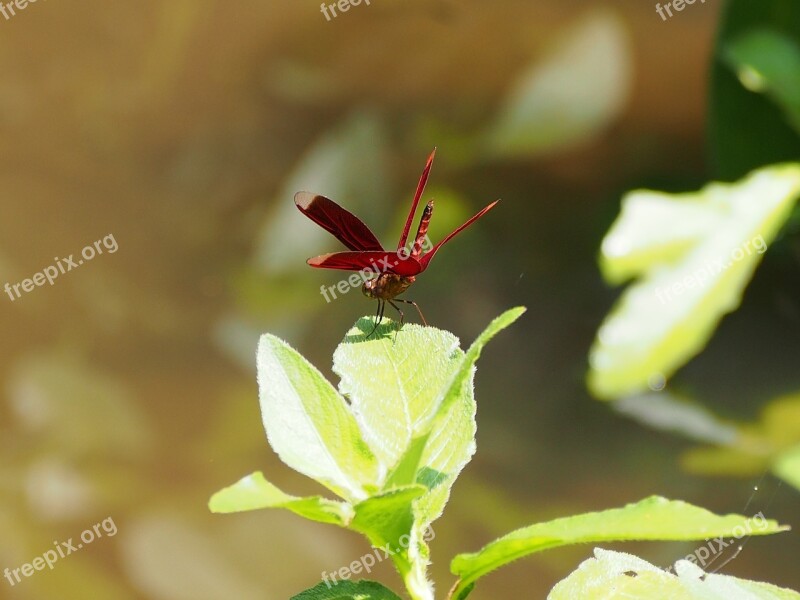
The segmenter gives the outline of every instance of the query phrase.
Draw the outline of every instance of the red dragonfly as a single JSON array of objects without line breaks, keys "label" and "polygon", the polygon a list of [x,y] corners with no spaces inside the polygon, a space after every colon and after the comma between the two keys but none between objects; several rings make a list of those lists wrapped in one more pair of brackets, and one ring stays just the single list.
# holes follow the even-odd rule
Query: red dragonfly
[{"label": "red dragonfly", "polygon": [[429,175],[436,151],[435,147],[428,159],[422,174],[396,251],[385,250],[371,230],[357,217],[326,197],[306,192],[298,192],[293,199],[301,212],[343,243],[350,251],[324,254],[307,260],[311,267],[355,271],[377,275],[363,283],[362,290],[364,295],[378,301],[375,326],[367,337],[371,336],[383,319],[385,306],[387,302],[400,313],[400,328],[404,321],[404,313],[394,302],[400,302],[413,305],[427,327],[427,323],[416,301],[396,298],[413,284],[417,276],[426,269],[439,248],[494,207],[499,200],[491,203],[447,236],[427,252],[423,253],[423,247],[434,206],[433,200],[429,201],[424,208],[413,244],[409,250],[406,245],[414,216]]}]

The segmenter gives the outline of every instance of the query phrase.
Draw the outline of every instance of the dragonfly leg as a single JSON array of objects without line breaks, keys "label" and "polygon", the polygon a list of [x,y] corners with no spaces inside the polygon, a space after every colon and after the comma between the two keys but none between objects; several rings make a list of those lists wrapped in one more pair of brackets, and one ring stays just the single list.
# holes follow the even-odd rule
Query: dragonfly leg
[{"label": "dragonfly leg", "polygon": [[417,311],[424,325],[428,326],[427,322],[418,305],[415,301],[403,299],[396,298],[393,300],[400,302],[413,305]]},{"label": "dragonfly leg", "polygon": [[396,309],[400,316],[399,328],[401,328],[404,323],[404,314],[402,310],[391,300],[388,300],[389,304]]},{"label": "dragonfly leg", "polygon": [[367,336],[366,339],[369,339],[376,330],[382,321],[384,315],[385,303],[382,299],[378,299],[378,306],[375,318],[375,324],[373,328]]}]

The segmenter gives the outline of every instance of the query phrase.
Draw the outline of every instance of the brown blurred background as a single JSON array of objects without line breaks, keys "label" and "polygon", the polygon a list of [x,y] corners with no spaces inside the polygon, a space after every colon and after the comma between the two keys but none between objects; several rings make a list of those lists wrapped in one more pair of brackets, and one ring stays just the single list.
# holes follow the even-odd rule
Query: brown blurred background
[{"label": "brown blurred background", "polygon": [[[0,541],[0,569],[18,566],[110,516],[119,530],[14,586],[0,579],[0,597],[27,599],[285,599],[366,552],[359,536],[278,511],[216,517],[205,507],[211,493],[258,468],[291,494],[320,491],[281,464],[267,445],[258,409],[254,354],[259,332],[281,335],[330,376],[331,353],[352,322],[375,309],[357,292],[327,305],[318,290],[340,276],[307,268],[305,258],[341,247],[293,208],[292,193],[300,188],[326,194],[361,215],[387,244],[394,240],[428,152],[439,146],[427,196],[439,199],[430,235],[436,241],[467,215],[499,196],[502,205],[443,251],[412,290],[429,322],[471,341],[490,319],[509,306],[525,304],[530,312],[488,347],[477,372],[478,453],[456,484],[449,508],[435,525],[432,574],[442,592],[451,586],[448,564],[454,553],[476,549],[506,530],[557,516],[615,506],[653,494],[683,499],[722,513],[743,511],[756,480],[708,480],[681,473],[676,459],[687,443],[627,421],[587,395],[583,382],[587,352],[597,326],[617,293],[603,285],[595,261],[600,240],[616,214],[621,194],[630,188],[692,189],[706,181],[706,79],[718,13],[717,2],[697,3],[664,23],[650,2],[375,0],[326,22],[317,2],[184,0],[107,3],[91,1],[75,4],[39,1],[0,23],[0,285],[18,282],[111,233],[119,246],[17,299],[0,296]],[[799,326],[757,293],[712,341],[704,367],[688,367],[685,380],[706,401],[745,417],[786,384],[780,364],[796,364],[796,345],[750,355],[741,348]],[[589,547],[539,554],[495,573],[478,586],[475,599],[541,597],[591,553]],[[753,539],[724,572],[798,588],[796,535]],[[748,510],[796,524],[798,493],[767,478]],[[693,544],[621,545],[664,567],[693,550]],[[537,78],[525,140],[513,140],[515,92]],[[373,576],[399,592],[401,582],[386,563]]]}]

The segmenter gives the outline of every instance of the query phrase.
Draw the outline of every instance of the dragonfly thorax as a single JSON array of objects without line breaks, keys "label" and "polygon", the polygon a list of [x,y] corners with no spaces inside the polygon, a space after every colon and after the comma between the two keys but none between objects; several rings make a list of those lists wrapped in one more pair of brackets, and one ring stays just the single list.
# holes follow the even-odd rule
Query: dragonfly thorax
[{"label": "dragonfly thorax", "polygon": [[405,291],[415,280],[415,276],[403,276],[391,273],[382,273],[376,277],[365,282],[362,287],[362,293],[369,298],[381,300],[390,300],[394,298]]}]

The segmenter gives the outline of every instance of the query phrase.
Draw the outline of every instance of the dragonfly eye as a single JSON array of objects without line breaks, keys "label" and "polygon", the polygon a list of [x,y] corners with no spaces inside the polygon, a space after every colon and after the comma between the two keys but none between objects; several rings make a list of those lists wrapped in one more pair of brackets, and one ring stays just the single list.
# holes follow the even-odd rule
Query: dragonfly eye
[{"label": "dragonfly eye", "polygon": [[364,282],[362,289],[362,293],[366,296],[371,298],[374,297],[374,291],[377,280],[376,278]]}]

